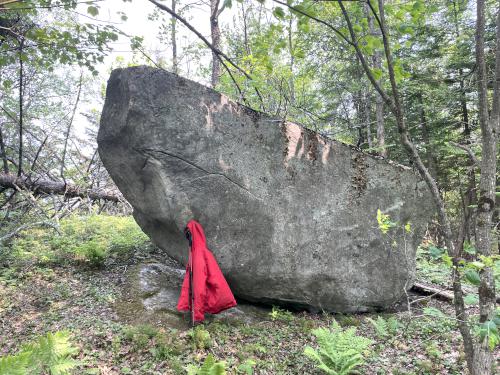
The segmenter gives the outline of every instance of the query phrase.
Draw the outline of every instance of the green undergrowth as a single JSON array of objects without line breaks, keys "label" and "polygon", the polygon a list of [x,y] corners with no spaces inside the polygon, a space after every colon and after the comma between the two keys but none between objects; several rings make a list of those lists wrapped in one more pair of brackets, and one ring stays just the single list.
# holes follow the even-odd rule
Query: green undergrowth
[{"label": "green undergrowth", "polygon": [[[166,255],[153,248],[131,217],[75,216],[60,221],[60,235],[48,228],[33,228],[22,232],[9,243],[8,249],[0,254],[0,322],[4,322],[0,343],[0,357],[15,361],[15,356],[22,354],[26,344],[67,331],[76,353],[62,357],[68,364],[70,374],[237,374],[292,374],[404,374],[409,375],[432,374],[464,374],[465,362],[452,304],[430,298],[413,305],[411,317],[406,312],[371,314],[344,314],[292,312],[280,307],[273,307],[262,311],[257,318],[211,319],[194,329],[183,326],[174,326],[159,320],[125,320],[117,312],[116,308],[126,295],[128,269],[143,260],[165,261]],[[418,254],[419,279],[444,284],[448,281],[449,269],[438,250],[421,247]],[[137,309],[135,317],[145,313],[139,303],[130,308]]]},{"label": "green undergrowth", "polygon": [[21,232],[19,236],[13,239],[5,252],[4,256],[12,259],[34,263],[62,263],[70,261],[82,262],[92,266],[102,266],[108,258],[127,255],[131,252],[149,244],[148,238],[141,230],[132,217],[123,217],[103,215],[81,216],[74,215],[60,221],[59,235],[53,228],[33,228]]}]

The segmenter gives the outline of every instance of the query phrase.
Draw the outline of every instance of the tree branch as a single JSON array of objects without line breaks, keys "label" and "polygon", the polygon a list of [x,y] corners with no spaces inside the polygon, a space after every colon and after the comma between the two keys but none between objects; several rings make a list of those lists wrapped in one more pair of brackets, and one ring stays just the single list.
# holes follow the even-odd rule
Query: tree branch
[{"label": "tree branch", "polygon": [[476,156],[470,148],[464,145],[451,141],[448,143],[466,152],[468,155],[470,159],[475,166],[479,167],[480,163]]}]

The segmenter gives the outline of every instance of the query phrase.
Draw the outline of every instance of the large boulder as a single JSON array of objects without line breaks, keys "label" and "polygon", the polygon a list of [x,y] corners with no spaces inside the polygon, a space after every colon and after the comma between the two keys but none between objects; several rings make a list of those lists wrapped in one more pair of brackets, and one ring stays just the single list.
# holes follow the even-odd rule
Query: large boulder
[{"label": "large boulder", "polygon": [[[342,312],[365,311],[386,308],[398,300],[412,284],[415,267],[415,254],[432,211],[431,198],[426,186],[411,169],[361,152],[351,146],[324,137],[299,125],[269,116],[233,102],[216,91],[162,70],[148,67],[135,67],[114,70],[109,78],[98,137],[99,151],[102,161],[120,190],[133,207],[136,221],[155,243],[178,261],[186,263],[189,246],[182,233],[188,219],[195,218],[205,227],[208,243],[236,296],[250,301],[287,304]],[[379,209],[397,224],[385,234],[380,230],[376,215]],[[403,226],[410,223],[408,232]]]}]

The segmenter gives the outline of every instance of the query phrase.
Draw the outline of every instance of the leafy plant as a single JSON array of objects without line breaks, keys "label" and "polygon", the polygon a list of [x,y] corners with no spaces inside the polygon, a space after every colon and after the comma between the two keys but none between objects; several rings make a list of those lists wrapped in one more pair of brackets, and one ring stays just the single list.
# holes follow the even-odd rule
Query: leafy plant
[{"label": "leafy plant", "polygon": [[49,373],[51,375],[62,375],[69,374],[71,369],[75,367],[78,363],[71,357],[79,350],[72,346],[69,340],[69,333],[64,331],[59,331],[55,333],[49,333],[45,336],[39,337],[35,342],[24,345],[18,354],[0,357],[0,375],[17,375]]},{"label": "leafy plant", "polygon": [[480,324],[475,326],[475,333],[479,336],[480,340],[486,340],[491,351],[493,351],[500,343],[500,334],[499,330],[500,324],[500,309],[497,309],[493,318],[492,319]]},{"label": "leafy plant", "polygon": [[363,352],[372,344],[372,340],[361,336],[356,336],[356,329],[354,326],[343,331],[338,323],[333,321],[331,329],[323,328],[319,328],[312,331],[316,338],[320,349],[316,350],[309,346],[305,347],[304,354],[315,362],[316,362],[317,368],[323,370],[325,373],[335,375],[344,375],[356,373],[355,369],[364,363]]},{"label": "leafy plant", "polygon": [[385,319],[379,315],[376,320],[370,318],[366,319],[371,323],[374,328],[376,333],[379,338],[388,338],[395,335],[399,329],[400,325],[397,319],[392,317]]},{"label": "leafy plant", "polygon": [[390,220],[390,216],[386,214],[383,214],[379,208],[377,211],[377,218],[378,226],[380,230],[383,234],[387,234],[391,228],[396,226],[396,223],[395,223]]},{"label": "leafy plant", "polygon": [[441,248],[437,247],[433,245],[430,245],[427,249],[430,256],[433,260],[437,260],[441,258],[444,253],[445,255],[445,250]]},{"label": "leafy plant", "polygon": [[208,349],[211,345],[212,343],[210,333],[206,330],[205,330],[203,326],[198,326],[193,329],[189,333],[192,339],[194,349]]},{"label": "leafy plant", "polygon": [[255,368],[256,363],[255,361],[251,359],[247,359],[237,367],[237,373],[239,373],[247,375],[253,375],[254,371],[254,366]]},{"label": "leafy plant", "polygon": [[355,315],[346,315],[340,314],[336,319],[340,326],[343,327],[355,326],[356,327],[360,326],[361,322]]},{"label": "leafy plant", "polygon": [[125,328],[123,333],[126,340],[130,341],[133,346],[134,350],[139,351],[146,349],[150,343],[150,340],[158,334],[158,330],[154,327],[145,323],[144,325],[133,326]]},{"label": "leafy plant", "polygon": [[221,361],[217,362],[212,354],[209,354],[206,358],[204,362],[200,367],[193,365],[188,365],[187,370],[188,375],[226,375],[225,362]]},{"label": "leafy plant", "polygon": [[273,321],[280,321],[289,322],[293,320],[293,314],[289,311],[280,308],[275,306],[273,306],[272,310],[269,314],[269,315]]}]

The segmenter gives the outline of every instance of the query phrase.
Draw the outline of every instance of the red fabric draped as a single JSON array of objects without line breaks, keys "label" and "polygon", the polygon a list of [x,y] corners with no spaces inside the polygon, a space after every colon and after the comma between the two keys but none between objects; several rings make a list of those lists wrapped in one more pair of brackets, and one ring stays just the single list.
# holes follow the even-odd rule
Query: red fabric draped
[{"label": "red fabric draped", "polygon": [[205,235],[202,227],[198,222],[191,220],[187,225],[192,237],[192,246],[186,271],[177,307],[179,311],[191,311],[189,284],[191,268],[193,272],[194,319],[194,321],[203,321],[205,313],[215,314],[232,307],[236,306],[236,302],[232,293],[211,251],[207,248]]}]

